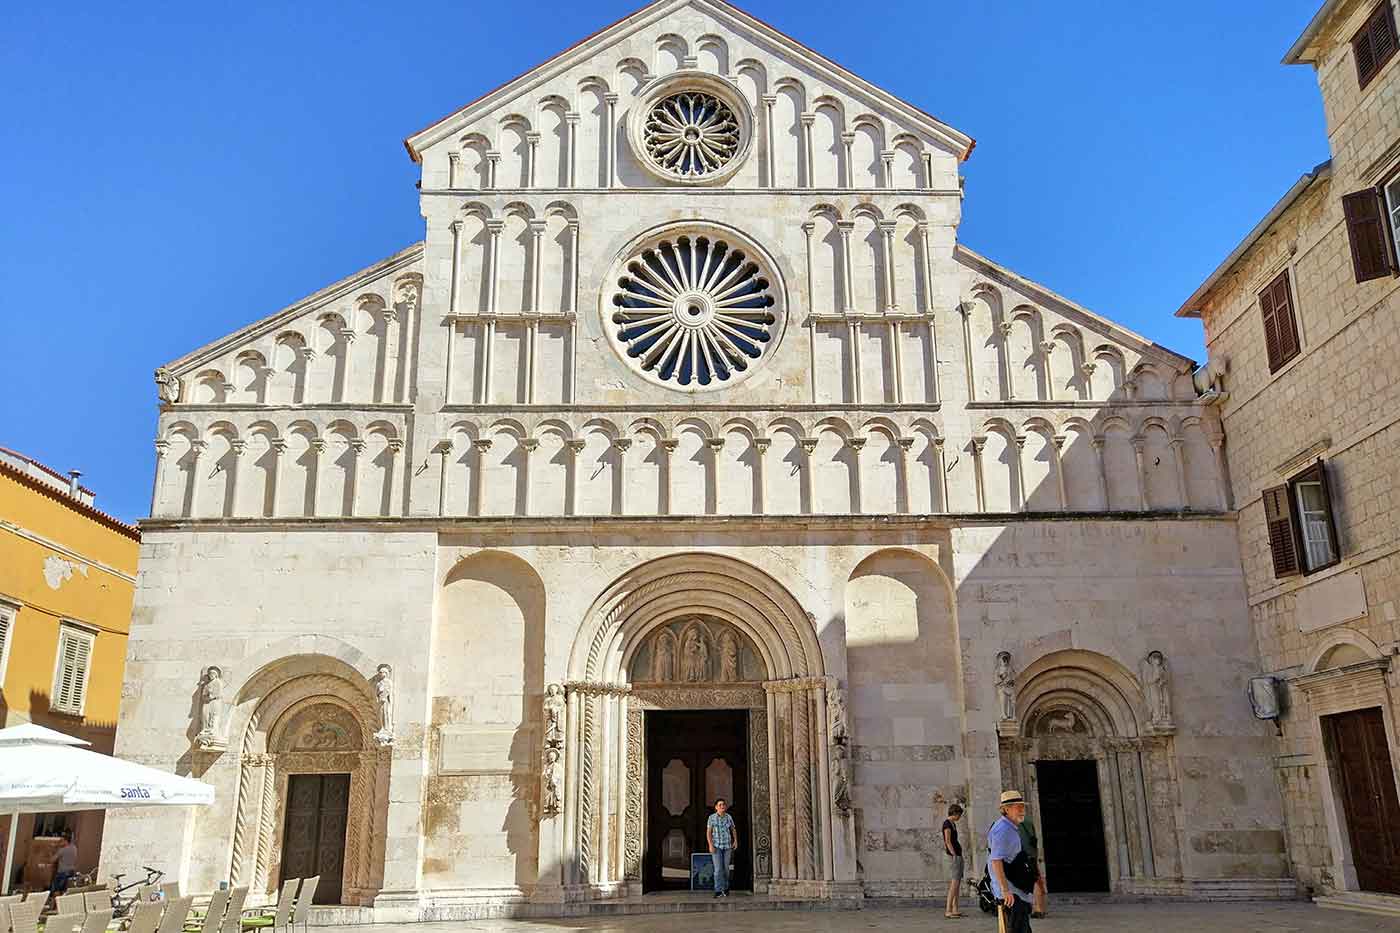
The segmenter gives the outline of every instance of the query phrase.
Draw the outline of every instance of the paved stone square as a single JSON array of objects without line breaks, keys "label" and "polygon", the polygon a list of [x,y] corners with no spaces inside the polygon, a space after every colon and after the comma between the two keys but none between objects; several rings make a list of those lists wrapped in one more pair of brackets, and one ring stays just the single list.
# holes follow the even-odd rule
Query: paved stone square
[{"label": "paved stone square", "polygon": [[[392,925],[380,924],[339,928],[347,933],[558,933],[569,929],[593,933],[675,933],[680,927],[738,933],[860,933],[874,929],[884,933],[926,933],[930,931],[995,930],[994,915],[981,913],[974,905],[964,905],[964,918],[950,921],[937,909],[902,908],[852,911],[731,911],[711,913],[659,913],[618,917],[524,920],[490,920]],[[1228,903],[1075,904],[1052,908],[1052,916],[1034,922],[1035,930],[1094,933],[1143,929],[1161,933],[1184,930],[1193,933],[1236,933],[1257,930],[1284,933],[1373,931],[1400,928],[1395,919],[1355,912],[1322,909],[1308,902],[1238,902]]]}]

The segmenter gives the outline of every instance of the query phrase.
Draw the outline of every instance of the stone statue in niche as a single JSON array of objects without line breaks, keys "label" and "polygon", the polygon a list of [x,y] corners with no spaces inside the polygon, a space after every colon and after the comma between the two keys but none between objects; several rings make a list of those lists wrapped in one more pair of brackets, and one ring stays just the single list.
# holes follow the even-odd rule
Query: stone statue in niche
[{"label": "stone statue in niche", "polygon": [[565,701],[562,687],[558,684],[549,684],[546,690],[543,702],[544,740],[546,748],[561,748],[564,742]]},{"label": "stone statue in niche", "polygon": [[832,796],[833,804],[837,810],[843,813],[848,813],[851,808],[850,789],[849,751],[844,743],[831,746],[831,768]]},{"label": "stone statue in niche", "polygon": [[995,683],[999,706],[999,718],[1003,721],[1012,721],[1016,719],[1015,675],[1012,667],[1011,656],[1008,651],[1003,651],[996,654]]},{"label": "stone statue in niche", "polygon": [[693,627],[687,633],[684,641],[682,663],[683,681],[690,683],[698,683],[708,681],[710,663],[709,648],[704,637],[698,628]]},{"label": "stone statue in niche", "polygon": [[849,717],[845,690],[839,687],[834,687],[829,690],[827,695],[828,707],[828,721],[830,741],[833,745],[847,745],[849,740]]},{"label": "stone statue in niche", "polygon": [[1142,679],[1148,707],[1149,725],[1155,730],[1169,730],[1173,728],[1169,683],[1169,673],[1164,655],[1160,651],[1154,650],[1147,655],[1143,662]]},{"label": "stone statue in niche", "polygon": [[377,668],[377,672],[374,683],[380,721],[380,728],[374,735],[376,742],[383,747],[393,743],[393,693],[392,670],[390,664],[380,664]]},{"label": "stone statue in niche", "polygon": [[673,640],[668,633],[662,631],[655,640],[652,662],[652,681],[663,683],[674,680],[674,649]]},{"label": "stone statue in niche", "polygon": [[200,690],[200,730],[196,738],[197,744],[203,748],[209,748],[219,744],[220,726],[220,709],[224,688],[221,669],[216,666],[210,666],[205,669]]},{"label": "stone statue in niche", "polygon": [[722,633],[719,639],[719,671],[718,678],[720,682],[731,683],[739,680],[739,647],[737,637],[733,631],[727,628]]},{"label": "stone statue in niche", "polygon": [[154,374],[159,400],[164,403],[173,404],[179,402],[180,392],[180,380],[166,368],[157,368]]},{"label": "stone statue in niche", "polygon": [[549,746],[544,749],[541,776],[541,787],[540,808],[543,816],[550,817],[557,815],[561,810],[558,777],[558,765],[560,758],[560,751],[557,747]]}]

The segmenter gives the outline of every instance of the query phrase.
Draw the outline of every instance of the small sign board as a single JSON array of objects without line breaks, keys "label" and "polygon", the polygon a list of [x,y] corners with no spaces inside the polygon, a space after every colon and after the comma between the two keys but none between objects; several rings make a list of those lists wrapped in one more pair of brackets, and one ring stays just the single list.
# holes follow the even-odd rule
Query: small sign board
[{"label": "small sign board", "polygon": [[712,890],[714,885],[714,873],[713,856],[709,853],[691,853],[690,890]]}]

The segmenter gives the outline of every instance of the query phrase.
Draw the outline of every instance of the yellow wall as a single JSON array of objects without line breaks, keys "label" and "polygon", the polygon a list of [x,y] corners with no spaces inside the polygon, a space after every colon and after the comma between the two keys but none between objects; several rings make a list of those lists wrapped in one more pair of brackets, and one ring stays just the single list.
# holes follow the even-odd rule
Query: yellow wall
[{"label": "yellow wall", "polygon": [[[0,725],[14,725],[28,720],[88,740],[96,751],[111,753],[118,713],[139,546],[132,533],[116,529],[57,490],[51,490],[0,465],[0,601],[20,604],[10,635],[9,659],[0,686]],[[60,620],[72,620],[96,630],[83,718],[52,712],[48,705],[56,666]],[[101,813],[83,814],[77,828],[81,869],[94,866],[100,846]],[[32,818],[21,819],[15,860],[20,863],[32,828]],[[10,827],[0,824],[0,841]]]}]

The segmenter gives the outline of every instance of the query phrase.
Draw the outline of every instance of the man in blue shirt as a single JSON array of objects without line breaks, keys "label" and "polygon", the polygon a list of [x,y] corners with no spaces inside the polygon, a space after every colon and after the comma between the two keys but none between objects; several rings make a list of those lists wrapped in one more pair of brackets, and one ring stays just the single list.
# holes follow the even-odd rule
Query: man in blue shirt
[{"label": "man in blue shirt", "polygon": [[988,870],[994,895],[999,899],[998,909],[1005,912],[1006,933],[1031,933],[1030,919],[1032,895],[1027,891],[1012,885],[1006,875],[1006,866],[1015,860],[1022,850],[1022,842],[1018,826],[1024,820],[1026,811],[1025,801],[1020,791],[1008,790],[1001,794],[999,808],[1002,816],[992,825],[988,835],[989,857]]},{"label": "man in blue shirt", "polygon": [[727,811],[727,801],[720,797],[715,804],[715,812],[708,817],[706,831],[707,843],[713,862],[714,886],[714,897],[727,897],[732,854],[738,847],[738,839],[733,818]]}]

